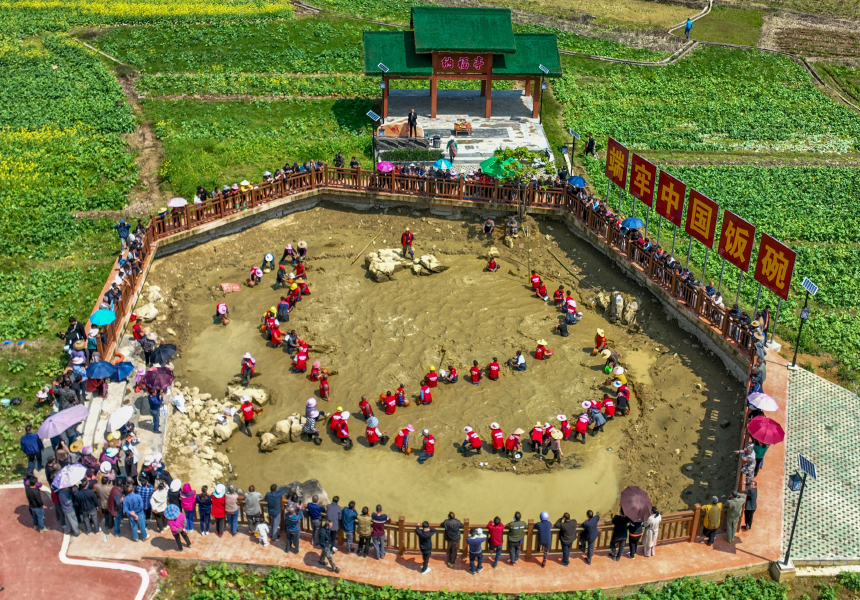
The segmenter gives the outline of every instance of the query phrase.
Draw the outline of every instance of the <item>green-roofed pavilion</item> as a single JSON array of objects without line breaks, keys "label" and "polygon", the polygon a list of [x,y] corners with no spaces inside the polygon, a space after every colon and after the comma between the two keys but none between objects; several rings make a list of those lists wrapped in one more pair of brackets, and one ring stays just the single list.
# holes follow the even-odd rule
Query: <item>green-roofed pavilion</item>
[{"label": "green-roofed pavilion", "polygon": [[436,118],[438,80],[481,80],[481,95],[486,97],[485,117],[490,119],[492,80],[524,80],[526,96],[533,92],[533,118],[537,117],[540,106],[539,95],[541,77],[559,77],[562,73],[556,35],[552,34],[528,33],[513,33],[510,9],[494,8],[456,8],[437,6],[423,6],[411,8],[411,31],[364,31],[364,74],[383,76],[383,117],[387,117],[389,81],[395,79],[430,79],[431,117]]}]

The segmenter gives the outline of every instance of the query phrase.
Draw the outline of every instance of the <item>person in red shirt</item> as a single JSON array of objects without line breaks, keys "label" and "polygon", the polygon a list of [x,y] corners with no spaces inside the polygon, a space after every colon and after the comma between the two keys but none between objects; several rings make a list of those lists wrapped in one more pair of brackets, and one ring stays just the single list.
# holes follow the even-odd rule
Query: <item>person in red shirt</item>
[{"label": "person in red shirt", "polygon": [[586,444],[586,435],[590,421],[590,418],[586,411],[585,413],[580,414],[575,425],[575,430],[573,440],[574,442],[579,435],[583,436],[582,437],[582,444]]},{"label": "person in red shirt", "polygon": [[491,567],[496,568],[500,558],[503,546],[503,535],[505,526],[497,515],[492,521],[488,523],[487,528],[489,532],[489,538],[490,550],[495,552],[494,559]]},{"label": "person in red shirt", "polygon": [[293,365],[292,369],[294,373],[305,373],[307,370],[307,362],[308,358],[307,349],[301,346],[293,360]]},{"label": "person in red shirt", "polygon": [[290,285],[290,293],[289,297],[290,303],[295,307],[296,303],[301,301],[301,293],[297,284],[295,283]]},{"label": "person in red shirt", "polygon": [[475,385],[479,385],[482,375],[480,368],[478,366],[478,360],[473,361],[473,365],[470,370],[470,382]]},{"label": "person in red shirt", "polygon": [[327,375],[323,374],[320,379],[319,390],[321,398],[329,402],[330,390]]},{"label": "person in red shirt", "polygon": [[412,247],[414,239],[414,234],[407,228],[401,236],[401,243],[403,250],[404,259],[408,250],[410,257],[414,258],[414,253]]},{"label": "person in red shirt", "polygon": [[331,432],[336,432],[340,425],[339,421],[340,421],[343,410],[343,408],[339,406],[335,412],[333,412],[331,418],[329,422],[329,428]]},{"label": "person in red shirt", "polygon": [[544,425],[543,438],[545,443],[548,444],[551,442],[552,436],[551,438],[553,432],[556,431],[555,427],[548,422],[547,421]]},{"label": "person in red shirt", "polygon": [[560,424],[560,429],[562,433],[563,439],[568,440],[572,432],[572,427],[569,422],[565,414],[561,414],[556,416]]},{"label": "person in red shirt", "polygon": [[543,442],[543,428],[541,422],[537,422],[535,427],[532,428],[530,435],[530,444],[534,452],[539,452]]},{"label": "person in red shirt", "polygon": [[[615,404],[616,406],[616,414],[619,416],[626,416],[629,411],[629,406],[630,392],[626,385],[627,384],[621,384],[617,391]],[[615,385],[616,381],[612,383]]]},{"label": "person in red shirt", "polygon": [[490,272],[495,272],[499,270],[500,268],[495,259],[491,257],[486,266],[486,270]]},{"label": "person in red shirt", "polygon": [[604,330],[600,328],[596,329],[595,342],[595,346],[592,351],[592,355],[595,356],[599,353],[606,349],[607,345],[607,341],[605,335]]},{"label": "person in red shirt", "polygon": [[468,456],[471,449],[475,449],[479,455],[481,454],[482,442],[479,436],[470,426],[465,426],[464,431],[466,437],[461,446],[460,450],[464,456]]},{"label": "person in red shirt", "polygon": [[345,450],[352,449],[353,443],[349,435],[348,420],[351,414],[347,411],[343,411],[341,415],[340,422],[336,434],[340,440]]},{"label": "person in red shirt", "polygon": [[417,463],[422,464],[428,459],[432,457],[435,450],[435,438],[430,433],[428,429],[423,429],[422,433],[423,439],[423,447]]},{"label": "person in red shirt", "polygon": [[255,367],[256,361],[250,353],[246,352],[243,356],[240,367],[240,371],[242,376],[242,385],[246,386],[249,385],[251,377],[255,374]]},{"label": "person in red shirt", "polygon": [[307,279],[306,268],[303,262],[300,261],[296,263],[294,273],[297,278]]},{"label": "person in red shirt", "polygon": [[498,451],[504,449],[504,435],[498,423],[494,422],[490,424],[491,432],[492,449],[494,454]]},{"label": "person in red shirt", "polygon": [[425,377],[426,385],[431,388],[436,388],[438,385],[438,375],[435,370],[435,366],[431,366],[428,373]]},{"label": "person in red shirt", "polygon": [[525,433],[521,428],[517,428],[507,439],[505,442],[505,448],[511,456],[520,450],[521,444],[520,437]]},{"label": "person in red shirt", "polygon": [[443,378],[447,383],[458,383],[458,373],[456,369],[453,365],[449,365],[448,372]]},{"label": "person in red shirt", "polygon": [[373,447],[378,442],[386,440],[385,432],[379,430],[378,425],[378,418],[371,416],[367,421],[365,436],[370,446]]},{"label": "person in red shirt", "polygon": [[594,408],[598,410],[599,411],[603,409],[603,405],[604,405],[602,400],[594,400],[596,401],[591,401],[591,404],[589,408]]},{"label": "person in red shirt", "polygon": [[555,306],[561,306],[564,302],[564,285],[559,285],[558,289],[554,293],[553,298]]},{"label": "person in red shirt", "polygon": [[301,295],[309,295],[312,293],[311,292],[308,285],[305,281],[302,281],[297,284],[298,286],[298,291],[299,291]]},{"label": "person in red shirt", "polygon": [[396,398],[388,392],[380,395],[380,401],[384,407],[384,411],[386,415],[394,415],[396,408]]},{"label": "person in red shirt", "polygon": [[132,328],[133,336],[136,341],[140,341],[144,337],[145,333],[143,331],[139,322],[135,322]]},{"label": "person in red shirt", "polygon": [[614,399],[607,395],[603,398],[604,412],[607,420],[614,420],[615,411],[615,403]]},{"label": "person in red shirt", "polygon": [[321,364],[320,361],[313,361],[311,371],[309,376],[310,382],[315,382],[319,380],[320,374],[320,368]]},{"label": "person in red shirt", "polygon": [[253,422],[255,414],[255,410],[250,398],[247,396],[242,396],[241,407],[240,406],[242,412],[244,429],[245,434],[251,437],[251,433],[250,426]]},{"label": "person in red shirt", "polygon": [[432,403],[432,395],[431,390],[425,378],[422,382],[422,385],[420,389],[420,397],[417,401],[419,405],[426,405]]},{"label": "person in red shirt", "polygon": [[494,381],[498,381],[500,376],[500,365],[497,361],[497,357],[493,357],[492,362],[488,366],[488,378]]},{"label": "person in red shirt", "polygon": [[374,416],[373,413],[372,407],[367,399],[366,395],[362,395],[359,405],[360,410],[362,414],[366,420]]},{"label": "person in red shirt", "polygon": [[541,282],[540,285],[536,291],[537,296],[545,301],[549,301],[548,291],[545,283]]},{"label": "person in red shirt", "polygon": [[405,390],[405,384],[401,382],[398,388],[396,389],[395,394],[397,405],[404,406],[408,406],[408,401],[406,397]]},{"label": "person in red shirt", "polygon": [[540,277],[536,272],[537,271],[532,270],[530,280],[533,291],[537,291],[541,285],[542,281]]},{"label": "person in red shirt", "polygon": [[413,426],[410,424],[400,430],[395,438],[395,444],[404,454],[409,455],[412,451],[409,447],[409,435],[415,431]]},{"label": "person in red shirt", "polygon": [[260,283],[263,272],[260,268],[255,266],[250,268],[249,277],[249,282],[248,284],[250,288],[257,284]]},{"label": "person in red shirt", "polygon": [[545,348],[547,343],[545,339],[541,339],[537,341],[537,347],[535,353],[535,358],[538,360],[544,360],[545,358],[549,358],[553,356],[553,350]]}]

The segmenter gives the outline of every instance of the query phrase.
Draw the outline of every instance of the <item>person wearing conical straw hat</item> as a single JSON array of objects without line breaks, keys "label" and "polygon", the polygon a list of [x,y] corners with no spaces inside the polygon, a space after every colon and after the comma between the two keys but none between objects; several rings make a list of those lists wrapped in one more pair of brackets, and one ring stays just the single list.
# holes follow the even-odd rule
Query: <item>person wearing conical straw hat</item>
[{"label": "person wearing conical straw hat", "polygon": [[409,435],[415,431],[413,425],[409,424],[407,426],[399,431],[395,438],[395,445],[400,448],[403,454],[409,455],[413,451],[409,447]]},{"label": "person wearing conical straw hat", "polygon": [[297,254],[300,259],[305,259],[307,256],[307,243],[303,240],[298,242],[297,247]]},{"label": "person wearing conical straw hat", "polygon": [[564,455],[561,449],[560,441],[563,439],[563,435],[561,431],[557,430],[553,430],[551,434],[550,450],[553,452],[553,464],[559,461]]},{"label": "person wearing conical straw hat", "polygon": [[599,353],[604,351],[607,345],[607,341],[604,330],[601,328],[597,328],[595,338],[595,346],[592,351],[592,355],[595,356]]},{"label": "person wearing conical straw hat", "polygon": [[577,419],[574,430],[574,435],[573,440],[575,441],[578,436],[582,435],[582,444],[586,444],[586,436],[588,429],[591,420],[587,411],[580,414]]},{"label": "person wearing conical straw hat", "polygon": [[502,430],[499,424],[495,422],[490,424],[491,433],[492,449],[494,454],[501,450],[504,451],[504,435]]},{"label": "person wearing conical straw hat", "polygon": [[532,429],[530,435],[530,444],[534,452],[539,452],[542,446],[543,438],[543,426],[539,420]]},{"label": "person wearing conical straw hat", "polygon": [[521,443],[520,438],[525,432],[520,428],[516,428],[508,437],[505,442],[505,450],[512,456],[521,449]]},{"label": "person wearing conical straw hat", "polygon": [[339,426],[337,427],[336,434],[340,440],[345,450],[349,450],[354,446],[349,434],[348,423],[350,416],[349,411],[343,411],[340,417]]},{"label": "person wearing conical straw hat", "polygon": [[614,368],[618,365],[620,358],[616,351],[608,348],[605,348],[600,354],[601,358],[607,359],[606,360],[604,367],[604,369],[607,374]]},{"label": "person wearing conical straw hat", "polygon": [[549,358],[553,356],[553,350],[546,348],[547,341],[542,338],[537,341],[537,347],[535,352],[535,356],[536,360],[544,360],[545,358]]}]

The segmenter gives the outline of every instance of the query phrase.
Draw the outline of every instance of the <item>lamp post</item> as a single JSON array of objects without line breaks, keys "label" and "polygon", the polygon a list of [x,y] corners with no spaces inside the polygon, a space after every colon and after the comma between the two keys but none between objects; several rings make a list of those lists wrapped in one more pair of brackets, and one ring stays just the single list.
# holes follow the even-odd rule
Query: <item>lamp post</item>
[{"label": "lamp post", "polygon": [[792,363],[787,367],[794,370],[798,368],[796,361],[801,337],[804,324],[808,320],[810,312],[808,305],[809,291],[807,291],[805,297],[804,307],[802,308],[800,316],[801,321],[795,346],[795,347]]},{"label": "lamp post", "polygon": [[542,124],[543,95],[543,90],[546,89],[546,84],[544,76],[545,76],[549,73],[549,69],[540,63],[539,68],[543,75],[541,78],[541,87],[540,100],[539,123]]}]

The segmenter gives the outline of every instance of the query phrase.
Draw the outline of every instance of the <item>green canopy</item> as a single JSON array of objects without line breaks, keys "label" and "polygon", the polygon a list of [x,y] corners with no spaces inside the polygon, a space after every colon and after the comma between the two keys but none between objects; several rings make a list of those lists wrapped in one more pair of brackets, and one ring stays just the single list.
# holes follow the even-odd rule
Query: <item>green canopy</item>
[{"label": "green canopy", "polygon": [[496,157],[494,156],[480,163],[481,169],[483,173],[494,177],[500,178],[506,176],[506,167],[512,163],[518,163],[516,159],[511,158],[501,161]]}]

